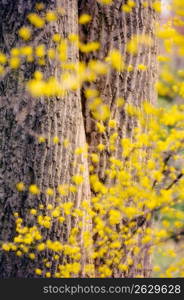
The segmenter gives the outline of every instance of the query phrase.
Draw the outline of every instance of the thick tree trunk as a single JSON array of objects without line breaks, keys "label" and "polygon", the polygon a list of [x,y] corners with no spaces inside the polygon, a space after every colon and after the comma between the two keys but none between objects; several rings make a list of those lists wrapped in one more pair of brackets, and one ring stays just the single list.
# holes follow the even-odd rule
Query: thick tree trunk
[{"label": "thick tree trunk", "polygon": [[[82,39],[87,42],[94,41],[100,42],[100,50],[94,54],[81,54],[81,59],[87,62],[93,59],[104,60],[112,49],[118,49],[121,53],[124,59],[125,67],[132,66],[133,70],[119,72],[111,70],[106,76],[101,76],[96,82],[91,84],[90,87],[97,89],[104,102],[110,107],[111,113],[111,118],[116,120],[117,124],[118,139],[117,139],[115,152],[103,151],[100,156],[100,161],[96,168],[96,172],[102,182],[108,184],[107,176],[105,172],[109,167],[109,157],[112,156],[121,159],[121,154],[122,150],[120,143],[121,138],[128,137],[132,138],[132,130],[135,126],[135,118],[127,115],[123,107],[118,107],[115,100],[120,97],[125,99],[125,102],[135,106],[137,110],[141,110],[141,104],[146,101],[153,104],[156,104],[156,94],[155,85],[157,78],[157,43],[155,35],[156,22],[158,22],[158,14],[152,7],[153,0],[147,1],[148,7],[143,6],[143,1],[135,1],[136,5],[129,14],[121,11],[122,6],[127,1],[118,0],[114,1],[112,5],[101,5],[97,0],[81,0],[79,9],[80,14],[87,13],[92,16],[92,21],[87,25],[80,27],[80,34]],[[88,103],[83,95],[82,101],[83,105],[86,135],[89,148],[92,152],[99,143],[105,144],[111,133],[111,129],[107,129],[107,133],[103,135],[98,132],[94,121],[91,117]],[[138,255],[133,257],[134,263],[126,275],[128,277],[133,277],[137,275],[146,276],[150,276],[151,272],[150,256],[146,246],[145,250]],[[140,40],[146,36],[147,41],[152,40],[152,46],[141,45],[141,41],[138,45],[138,53],[127,51],[128,42],[136,36]],[[146,71],[141,71],[138,67],[141,63],[147,67]],[[142,270],[135,270],[138,264],[142,265]],[[117,271],[115,276],[123,276]],[[150,224],[144,223],[145,228]]]},{"label": "thick tree trunk", "polygon": [[[70,184],[71,176],[79,172],[78,165],[83,163],[85,170],[84,175],[85,181],[78,189],[78,194],[71,193],[63,198],[63,202],[73,201],[74,207],[79,208],[82,200],[89,200],[90,192],[88,177],[88,171],[87,158],[74,156],[74,149],[86,145],[80,97],[79,92],[69,93],[65,98],[32,99],[26,92],[22,83],[23,79],[30,79],[37,65],[27,63],[19,69],[10,71],[0,83],[1,100],[0,105],[0,154],[1,158],[0,175],[0,241],[11,241],[15,234],[15,219],[13,215],[15,211],[25,220],[31,208],[38,208],[41,203],[45,207],[49,203],[56,207],[58,194],[57,187],[61,184]],[[12,47],[21,46],[17,34],[18,29],[25,24],[25,19],[28,12],[33,12],[36,1],[32,0],[24,1],[20,0],[10,1],[0,1],[0,49],[8,55]],[[16,256],[15,254],[2,252],[0,256],[0,277],[35,277],[35,269],[43,266],[42,257],[52,261],[51,271],[52,277],[57,270],[58,263],[47,253],[38,255],[34,261]],[[51,46],[51,38],[53,33],[60,33],[65,39],[69,33],[78,33],[78,13],[76,0],[66,0],[61,3],[66,13],[53,25],[48,24],[46,29],[36,32],[37,44],[44,43],[47,47]],[[55,223],[50,230],[45,229],[44,235],[51,239],[67,243],[71,228],[77,224],[77,218],[69,216],[63,224]],[[23,181],[27,187],[35,183],[41,191],[40,195],[32,196],[27,191],[20,193],[16,192],[15,183]],[[58,70],[56,65],[52,62],[43,67],[43,71],[46,76],[57,76]],[[70,53],[69,60],[74,62],[78,61],[78,49],[73,47]],[[46,8],[56,10],[61,1],[53,0],[46,3]],[[54,197],[45,196],[44,191],[49,187],[54,189]],[[46,136],[46,143],[38,143],[37,136]],[[86,259],[85,249],[83,250],[81,262],[84,267]],[[63,139],[68,139],[70,143],[69,148],[64,148]],[[59,144],[53,145],[53,136],[57,136],[60,140]],[[82,268],[80,276],[85,276]],[[84,225],[81,231],[86,230]]]}]

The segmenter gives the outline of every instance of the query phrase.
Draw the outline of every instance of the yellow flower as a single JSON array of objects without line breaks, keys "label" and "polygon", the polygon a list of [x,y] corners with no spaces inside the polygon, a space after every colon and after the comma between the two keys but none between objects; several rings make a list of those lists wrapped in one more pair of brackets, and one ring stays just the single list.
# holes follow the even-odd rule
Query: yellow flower
[{"label": "yellow flower", "polygon": [[89,274],[90,275],[94,275],[95,270],[94,269],[94,265],[92,264],[89,264],[85,265],[85,273]]},{"label": "yellow flower", "polygon": [[113,68],[120,72],[121,71],[122,71],[124,67],[124,63],[123,58],[119,50],[115,49],[114,49],[112,50],[111,50],[107,58],[106,57],[106,61],[110,63]]},{"label": "yellow flower", "polygon": [[35,54],[37,57],[41,57],[45,56],[45,52],[46,54],[45,49],[45,45],[44,45],[40,44],[42,45],[37,46],[35,50]]},{"label": "yellow flower", "polygon": [[42,274],[42,270],[38,268],[37,269],[36,267],[35,272],[37,275],[41,275]]},{"label": "yellow flower", "polygon": [[46,138],[42,136],[39,136],[38,139],[39,144],[40,143],[44,143],[46,140]]},{"label": "yellow flower", "polygon": [[52,22],[57,20],[57,16],[55,12],[53,11],[48,11],[46,14],[45,18],[48,22]]},{"label": "yellow flower", "polygon": [[130,218],[134,217],[137,213],[137,208],[133,207],[125,207],[124,206],[123,211],[126,215],[129,219]]},{"label": "yellow flower", "polygon": [[121,10],[122,8],[122,11],[126,13],[130,13],[132,10],[132,9],[129,5],[123,4]]},{"label": "yellow flower", "polygon": [[[42,57],[43,58],[38,58],[38,61],[37,61],[40,66],[45,66],[46,62],[44,58]],[[44,86],[47,88],[47,85]]]},{"label": "yellow flower", "polygon": [[128,52],[135,55],[137,53],[138,49],[138,43],[137,39],[133,38],[127,43],[127,52]]},{"label": "yellow flower", "polygon": [[57,43],[61,41],[61,35],[58,33],[57,33],[52,36],[52,40]]},{"label": "yellow flower", "polygon": [[73,206],[73,202],[67,202],[63,204],[63,208],[64,212],[66,215],[70,215],[71,213],[71,209]]},{"label": "yellow flower", "polygon": [[68,40],[72,43],[78,43],[79,38],[77,34],[72,33],[68,35]]},{"label": "yellow flower", "polygon": [[40,11],[41,9],[42,11],[45,7],[45,6],[43,2],[38,2],[37,4],[36,2],[35,8]]},{"label": "yellow flower", "polygon": [[92,17],[91,16],[87,14],[84,14],[80,16],[79,20],[79,24],[85,24],[91,21]]},{"label": "yellow flower", "polygon": [[40,251],[44,251],[46,247],[44,243],[41,243],[37,245],[37,250]]},{"label": "yellow flower", "polygon": [[59,217],[58,220],[61,224],[62,223],[65,221],[65,218],[63,217]]},{"label": "yellow flower", "polygon": [[45,85],[45,83],[44,82],[40,80],[34,80],[36,79],[29,81],[27,85],[27,88],[30,93],[35,97],[38,97],[44,95]]},{"label": "yellow flower", "polygon": [[121,217],[122,219],[121,214],[119,211],[115,210],[110,210],[109,215],[109,221],[111,225],[119,224],[121,221]]},{"label": "yellow flower", "polygon": [[93,112],[92,110],[92,114],[95,119],[100,121],[104,121],[108,119],[110,116],[110,111],[109,107],[105,104],[100,104]]},{"label": "yellow flower", "polygon": [[100,61],[92,60],[88,63],[89,69],[93,72],[95,72],[97,74],[103,75],[107,73],[108,69],[107,66],[108,65]]},{"label": "yellow flower", "polygon": [[156,12],[161,13],[161,1],[159,0],[158,1],[154,1],[152,4],[152,7]]},{"label": "yellow flower", "polygon": [[36,13],[32,13],[28,15],[28,19],[32,25],[33,24],[35,27],[39,28],[43,28],[43,27],[45,24],[44,20],[37,14]]},{"label": "yellow flower", "polygon": [[67,40],[65,39],[61,41],[58,46],[58,50],[59,58],[61,62],[65,62],[67,60],[68,54],[68,47]]},{"label": "yellow flower", "polygon": [[29,214],[36,215],[37,211],[36,209],[31,209],[30,212],[31,213]]},{"label": "yellow flower", "polygon": [[121,264],[118,266],[120,270],[126,272],[128,270],[128,266],[124,264]]},{"label": "yellow flower", "polygon": [[82,183],[84,179],[82,175],[75,175],[72,177],[72,181],[77,185],[83,184]]},{"label": "yellow flower", "polygon": [[105,145],[101,144],[98,144],[97,148],[100,152],[104,150],[105,149]]},{"label": "yellow flower", "polygon": [[54,59],[56,55],[56,53],[55,49],[51,48],[49,50],[48,48],[47,54],[50,59]]},{"label": "yellow flower", "polygon": [[29,27],[23,26],[19,31],[19,36],[26,41],[30,39],[31,37],[31,33],[32,35],[31,29]]},{"label": "yellow flower", "polygon": [[80,43],[79,45],[80,51],[86,53],[96,51],[100,48],[100,44],[101,43],[97,42],[93,41],[95,42],[90,42],[86,44]]},{"label": "yellow flower", "polygon": [[20,65],[20,61],[21,63],[20,58],[16,57],[11,57],[9,61],[9,66],[13,69],[17,69]]},{"label": "yellow flower", "polygon": [[162,224],[165,228],[168,228],[170,225],[169,221],[165,220],[164,221],[163,219]]},{"label": "yellow flower", "polygon": [[109,5],[113,3],[113,0],[96,0],[99,2],[106,5]]},{"label": "yellow flower", "polygon": [[142,64],[139,64],[138,66],[138,70],[143,71],[145,71],[147,68],[148,67]]},{"label": "yellow flower", "polygon": [[58,190],[59,194],[63,196],[67,196],[69,191],[69,186],[65,184],[60,184],[62,185],[58,185]]},{"label": "yellow flower", "polygon": [[50,196],[53,196],[54,194],[54,190],[51,188],[47,188],[46,190],[46,194]]},{"label": "yellow flower", "polygon": [[109,120],[109,124],[108,122],[109,127],[114,128],[115,128],[117,124],[116,120]]},{"label": "yellow flower", "polygon": [[16,184],[16,189],[20,192],[25,190],[25,186],[23,182],[20,182]]},{"label": "yellow flower", "polygon": [[110,244],[110,248],[113,248],[111,249],[116,248],[120,248],[121,247],[121,243],[118,241],[116,241]]},{"label": "yellow flower", "polygon": [[76,186],[72,185],[69,186],[69,191],[73,193],[76,193],[77,191],[77,190]]},{"label": "yellow flower", "polygon": [[86,98],[95,98],[99,96],[99,92],[95,89],[87,89],[86,88],[85,93]]},{"label": "yellow flower", "polygon": [[17,48],[12,48],[10,52],[11,56],[18,56],[20,54],[20,50]]},{"label": "yellow flower", "polygon": [[168,249],[167,251],[167,255],[171,257],[176,257],[176,252],[172,249]]},{"label": "yellow flower", "polygon": [[112,271],[108,266],[104,265],[103,265],[99,267],[99,272],[101,273],[100,276],[100,277],[104,278],[109,277],[112,275]]},{"label": "yellow flower", "polygon": [[0,64],[5,64],[7,61],[7,57],[6,59],[5,53],[4,55],[1,51],[0,54]]},{"label": "yellow flower", "polygon": [[127,3],[129,7],[133,7],[132,8],[136,6],[136,5],[135,1],[131,0],[128,0],[128,3]]},{"label": "yellow flower", "polygon": [[43,73],[42,72],[37,70],[37,71],[34,72],[34,77],[36,80],[40,80],[43,79]]},{"label": "yellow flower", "polygon": [[94,166],[92,165],[89,166],[89,171],[92,172],[94,171]]},{"label": "yellow flower", "polygon": [[133,67],[132,65],[128,65],[126,68],[128,72],[132,72],[134,68]]},{"label": "yellow flower", "polygon": [[49,210],[53,209],[53,205],[52,204],[48,204],[47,207],[48,211]]},{"label": "yellow flower", "polygon": [[59,139],[56,135],[53,139],[53,143],[56,144],[58,144],[60,140]]},{"label": "yellow flower", "polygon": [[39,188],[34,184],[32,185],[30,185],[29,190],[29,192],[35,195],[38,195],[40,192]]},{"label": "yellow flower", "polygon": [[11,249],[10,245],[8,243],[4,243],[2,246],[2,249],[5,251],[10,251]]},{"label": "yellow flower", "polygon": [[21,255],[22,257],[22,253],[19,249],[16,253],[16,255],[20,257]]},{"label": "yellow flower", "polygon": [[32,56],[33,52],[33,48],[30,46],[24,46],[20,48],[20,54],[26,56],[28,56],[26,57],[30,59]]},{"label": "yellow flower", "polygon": [[91,101],[89,102],[88,106],[90,110],[96,110],[102,103],[102,99],[100,97],[96,97]]},{"label": "yellow flower", "polygon": [[147,235],[142,238],[142,243],[145,244],[149,243],[152,239],[153,238],[149,235]]},{"label": "yellow flower", "polygon": [[92,153],[91,155],[91,159],[93,163],[98,163],[99,162],[99,158],[97,154],[96,153]]},{"label": "yellow flower", "polygon": [[55,208],[57,209],[53,210],[52,215],[52,217],[56,218],[60,216],[60,212],[59,209]]},{"label": "yellow flower", "polygon": [[160,266],[157,265],[153,267],[153,271],[156,272],[157,272],[161,271]]},{"label": "yellow flower", "polygon": [[34,260],[36,256],[35,255],[34,253],[30,253],[29,256],[30,259],[33,260]]},{"label": "yellow flower", "polygon": [[71,264],[71,270],[74,274],[78,274],[81,268],[81,265],[79,263],[75,262],[76,263]]},{"label": "yellow flower", "polygon": [[133,250],[134,255],[136,255],[140,253],[141,250],[137,245]]}]

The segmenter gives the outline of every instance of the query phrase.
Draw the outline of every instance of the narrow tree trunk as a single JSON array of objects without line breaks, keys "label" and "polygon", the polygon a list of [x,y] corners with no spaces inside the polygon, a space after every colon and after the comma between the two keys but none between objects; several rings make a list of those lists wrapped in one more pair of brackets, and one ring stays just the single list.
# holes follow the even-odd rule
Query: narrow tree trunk
[{"label": "narrow tree trunk", "polygon": [[[124,70],[121,72],[111,70],[107,75],[99,77],[97,81],[89,86],[97,89],[104,102],[110,107],[112,119],[116,120],[117,126],[118,138],[116,144],[116,151],[112,153],[105,151],[101,153],[99,163],[96,167],[96,172],[102,182],[107,184],[107,180],[105,172],[109,166],[109,158],[111,155],[121,159],[121,150],[120,139],[127,136],[131,138],[133,129],[136,124],[134,117],[127,116],[123,106],[119,108],[116,104],[116,99],[120,97],[125,99],[125,102],[135,106],[137,110],[141,110],[141,104],[145,101],[154,104],[156,103],[156,96],[155,85],[157,78],[157,43],[155,35],[155,27],[158,20],[158,14],[152,7],[152,0],[147,1],[148,7],[143,6],[143,1],[135,1],[136,5],[130,13],[123,12],[121,8],[127,1],[115,0],[112,5],[101,5],[98,1],[92,0],[80,0],[80,14],[87,13],[92,16],[92,21],[87,25],[80,27],[80,31],[81,39],[86,42],[95,41],[100,42],[100,50],[94,54],[81,54],[81,59],[87,62],[93,59],[104,60],[112,49],[118,49],[121,53],[124,59],[125,67],[131,66],[133,67],[131,71]],[[88,103],[83,95],[83,106],[86,136],[91,152],[100,143],[106,144],[112,131],[107,129],[107,136],[100,134],[96,129],[95,123],[91,117]],[[149,276],[151,271],[150,256],[146,246],[143,254],[142,251],[137,257],[133,257],[134,263],[126,275],[128,277],[133,277],[137,275],[145,276]],[[152,46],[138,44],[138,53],[127,51],[127,46],[131,39],[136,36],[137,36],[139,41],[145,35],[147,40],[152,40]],[[147,71],[141,71],[138,67],[140,63],[147,67]],[[142,270],[135,270],[137,264],[142,264]],[[115,271],[115,276],[124,276],[120,273]],[[149,225],[146,222],[145,228]]]},{"label": "narrow tree trunk", "polygon": [[[31,208],[38,208],[41,203],[45,209],[48,203],[52,203],[54,208],[57,204],[57,197],[60,197],[57,188],[60,184],[70,184],[71,176],[78,173],[78,164],[83,164],[85,181],[78,189],[78,194],[69,193],[62,201],[73,201],[75,208],[79,208],[82,200],[89,200],[90,192],[88,177],[88,167],[87,160],[83,155],[78,158],[74,155],[74,148],[82,147],[86,144],[80,97],[79,91],[70,93],[63,99],[58,98],[38,99],[31,98],[25,90],[23,81],[31,78],[37,65],[27,63],[19,69],[9,71],[0,83],[0,154],[1,158],[0,175],[0,241],[12,241],[15,234],[15,222],[14,213],[18,212],[20,217],[24,219],[26,224],[27,216]],[[24,1],[20,0],[10,1],[1,1],[0,2],[0,49],[8,56],[12,47],[21,46],[20,41],[17,37],[17,32],[21,26],[25,25],[27,14],[34,11],[36,1],[32,0]],[[78,16],[77,1],[73,0],[57,1],[58,0],[44,1],[46,8],[56,10],[61,4],[65,12],[54,25],[47,25],[46,29],[35,31],[36,44],[44,43],[47,48],[51,47],[52,33],[59,33],[65,38],[71,33],[78,33]],[[51,271],[52,276],[56,273],[59,261],[54,261],[50,254],[46,253],[37,256],[34,262],[27,258],[18,257],[12,252],[7,254],[3,251],[0,255],[0,277],[35,277],[35,268],[43,268],[43,257],[52,262]],[[43,235],[54,241],[58,240],[64,243],[67,242],[71,230],[78,222],[77,217],[68,216],[63,224],[55,222],[50,230],[45,229]],[[41,191],[40,195],[32,195],[26,191],[18,194],[15,187],[17,182],[24,182],[27,187],[35,183]],[[46,77],[51,75],[58,76],[58,68],[51,62],[41,69]],[[74,62],[78,61],[78,49],[73,47],[69,55],[69,60]],[[80,276],[84,276],[83,268],[86,260],[85,250],[83,248],[81,261],[82,269]],[[49,187],[54,189],[54,196],[50,197],[43,192]],[[46,143],[38,143],[37,136],[46,136]],[[69,148],[65,148],[63,143],[64,139],[68,139],[70,143]],[[60,139],[59,144],[53,144],[54,135]],[[85,230],[85,221],[83,227],[81,231]]]}]

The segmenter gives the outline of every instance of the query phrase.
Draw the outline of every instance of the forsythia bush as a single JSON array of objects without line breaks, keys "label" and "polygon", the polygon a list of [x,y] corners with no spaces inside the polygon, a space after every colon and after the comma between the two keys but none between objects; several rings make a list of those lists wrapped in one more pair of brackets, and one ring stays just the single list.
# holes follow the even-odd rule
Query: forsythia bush
[{"label": "forsythia bush", "polygon": [[[37,197],[42,193],[49,196],[50,202],[45,206],[41,204],[38,208],[33,207],[28,211],[25,219],[20,217],[18,212],[14,212],[16,228],[16,233],[12,241],[1,241],[1,249],[7,252],[14,251],[18,257],[25,256],[32,260],[42,252],[47,251],[52,254],[53,260],[57,260],[64,255],[68,258],[65,264],[58,264],[58,269],[53,275],[51,271],[52,262],[45,258],[41,260],[35,272],[38,276],[47,277],[73,277],[80,273],[81,265],[82,247],[86,248],[91,260],[85,267],[86,276],[111,277],[113,270],[118,270],[126,276],[130,267],[135,264],[134,257],[146,249],[150,255],[158,251],[163,244],[173,238],[180,240],[184,224],[184,211],[179,209],[184,200],[184,104],[178,104],[165,108],[151,105],[146,99],[139,109],[127,103],[125,98],[116,98],[117,109],[123,108],[129,118],[134,120],[135,126],[130,137],[119,138],[117,127],[117,122],[111,116],[110,108],[103,101],[97,89],[85,88],[85,94],[87,103],[96,125],[96,130],[103,136],[111,132],[105,144],[101,143],[91,152],[87,145],[75,149],[75,155],[86,155],[90,162],[90,183],[92,194],[91,205],[84,199],[80,208],[75,208],[70,198],[66,203],[62,199],[71,193],[76,194],[80,185],[85,181],[84,168],[81,164],[80,172],[72,175],[70,184],[59,185],[56,190],[60,195],[57,199],[57,205],[52,205],[52,198],[56,192],[53,188],[48,186],[46,190],[40,190],[36,183],[27,187],[24,182],[17,182],[16,188],[20,194],[27,189],[32,197]],[[4,76],[8,68],[17,69],[25,62],[35,62],[42,67],[48,61],[59,62],[61,71],[60,78],[53,77],[45,78],[43,73],[38,68],[35,72],[33,78],[26,83],[26,89],[34,98],[60,96],[60,102],[68,91],[75,91],[81,88],[84,82],[93,82],[100,76],[106,76],[111,69],[121,72],[125,69],[131,72],[135,67],[131,65],[127,66],[120,52],[116,49],[112,49],[104,60],[91,60],[87,63],[81,62],[77,63],[68,61],[68,52],[71,47],[76,47],[82,52],[86,53],[96,51],[101,47],[97,40],[84,45],[76,34],[70,34],[65,40],[58,33],[52,36],[55,47],[47,49],[44,44],[33,45],[31,41],[35,28],[42,30],[50,22],[55,22],[65,11],[44,11],[44,3],[37,3],[35,11],[27,16],[31,26],[24,26],[17,32],[26,44],[11,50],[10,57],[0,51],[0,76]],[[184,26],[184,0],[174,0],[170,3],[173,14],[166,24],[157,30],[157,35],[163,42],[167,54],[157,56],[161,65],[160,76],[157,88],[160,95],[164,96],[184,98],[184,68],[173,72],[171,68],[172,52],[180,56],[184,56],[184,37],[177,28]],[[55,224],[63,225],[68,216],[72,216],[78,219],[77,226],[72,228],[67,243],[63,243],[48,238],[50,231]],[[155,276],[178,277],[184,276],[184,259],[180,259],[162,271],[158,265],[154,266]],[[101,181],[95,171],[95,167],[104,151],[110,152],[108,167],[105,171],[107,179],[105,183]],[[127,45],[127,52],[136,53],[139,45],[152,46],[152,40],[145,35],[140,35],[138,39],[134,36]],[[129,14],[136,5],[136,1],[128,1],[126,5],[122,5],[122,13]],[[71,140],[60,140],[58,136],[54,136],[52,142],[56,146],[60,141],[69,152]],[[91,217],[93,221],[92,231],[81,232],[83,222],[88,222]],[[79,17],[79,23],[84,25],[91,21],[91,15],[85,14]],[[176,251],[171,246],[165,254],[171,257],[177,257]],[[161,6],[160,1],[153,1],[153,7],[156,11],[161,12]],[[46,143],[47,135],[41,135],[37,137],[39,143]],[[112,0],[98,0],[102,4],[111,6]],[[146,71],[147,65],[139,64],[137,68],[142,72]],[[142,269],[142,264],[138,261],[135,266],[136,270]],[[101,261],[96,271],[93,261]],[[116,155],[116,149],[121,149],[120,155]],[[149,4],[144,0],[145,9]],[[159,217],[159,225],[154,221]],[[81,246],[81,234],[83,242]]]}]

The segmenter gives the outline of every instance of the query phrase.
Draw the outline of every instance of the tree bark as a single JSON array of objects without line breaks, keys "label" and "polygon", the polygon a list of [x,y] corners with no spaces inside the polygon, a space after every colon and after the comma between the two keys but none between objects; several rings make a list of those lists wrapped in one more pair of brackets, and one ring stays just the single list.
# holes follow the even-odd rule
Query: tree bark
[{"label": "tree bark", "polygon": [[[117,49],[121,52],[126,67],[132,65],[133,69],[131,71],[125,70],[119,72],[111,70],[106,76],[102,76],[88,87],[97,89],[104,102],[110,107],[111,116],[117,123],[118,138],[116,142],[116,151],[111,153],[105,151],[100,154],[100,160],[99,164],[95,166],[96,172],[102,182],[108,185],[108,180],[105,172],[109,167],[109,158],[111,155],[121,160],[121,149],[120,140],[125,137],[129,137],[133,139],[132,132],[136,125],[134,117],[128,116],[123,106],[119,108],[116,104],[116,99],[120,97],[125,99],[125,103],[135,106],[138,111],[145,100],[155,105],[157,96],[155,88],[155,84],[157,80],[157,70],[158,66],[157,61],[157,40],[155,34],[156,22],[158,22],[158,13],[152,8],[152,0],[147,1],[148,5],[145,9],[143,5],[143,1],[135,1],[136,5],[129,14],[121,11],[122,6],[127,1],[115,0],[112,5],[101,5],[98,1],[92,0],[80,0],[79,13],[87,13],[92,16],[92,21],[87,25],[80,27],[80,33],[82,40],[87,42],[94,41],[100,42],[100,50],[94,54],[87,54],[81,53],[81,60],[88,62],[91,60],[104,60],[112,49]],[[111,133],[111,129],[107,129],[107,136],[100,134],[96,129],[95,122],[92,120],[88,104],[83,93],[82,99],[85,124],[85,130],[88,143],[92,153],[99,143],[105,144]],[[151,265],[150,256],[148,252],[149,247],[145,247],[145,250],[134,258],[134,263],[126,275],[128,277],[134,277],[138,275],[148,277],[151,273]],[[147,38],[152,40],[152,45],[148,47],[144,45],[139,44],[137,53],[132,53],[127,50],[127,44],[135,35],[139,39],[146,34]],[[147,68],[146,72],[139,70],[138,65],[143,63]],[[115,271],[114,276],[119,277],[124,276],[121,272]],[[142,270],[136,270],[136,264],[142,264]],[[151,225],[149,221],[142,225],[146,228]]]},{"label": "tree bark", "polygon": [[[73,201],[75,209],[80,207],[81,200],[90,200],[90,190],[88,176],[88,161],[83,155],[78,158],[74,155],[74,148],[84,146],[86,142],[79,91],[67,94],[64,99],[58,98],[34,99],[29,96],[22,83],[23,79],[30,79],[37,66],[27,63],[17,70],[11,70],[0,83],[1,100],[0,105],[0,153],[1,157],[0,180],[0,241],[11,241],[15,234],[15,223],[14,212],[18,212],[20,217],[26,221],[30,208],[38,208],[41,203],[45,207],[49,203],[56,207],[59,195],[57,190],[58,184],[70,184],[71,176],[78,173],[78,164],[83,164],[85,169],[85,181],[78,189],[77,195],[71,193],[63,198],[63,202]],[[13,1],[1,1],[0,6],[0,48],[4,53],[9,54],[12,47],[21,46],[20,41],[17,36],[18,29],[25,24],[25,18],[28,13],[33,12],[36,1],[32,0],[26,1],[19,0]],[[35,261],[17,256],[13,253],[0,252],[0,277],[35,277],[34,269],[43,265],[42,257],[52,261],[51,274],[55,274],[58,264],[63,262],[57,262],[47,253],[37,256]],[[35,31],[36,44],[44,43],[47,47],[52,46],[51,38],[53,33],[59,33],[65,38],[71,33],[78,33],[78,17],[77,0],[66,0],[61,2],[65,12],[54,25],[47,25],[47,29]],[[71,228],[77,225],[78,219],[69,216],[63,224],[55,222],[50,230],[44,230],[43,235],[51,239],[67,243]],[[16,192],[15,183],[23,181],[27,187],[35,183],[41,191],[39,196],[30,195],[27,191],[20,193]],[[51,62],[41,69],[46,76],[58,76],[58,68]],[[59,7],[60,1],[53,0],[45,2],[46,8],[55,10]],[[69,60],[74,62],[78,61],[78,50],[74,46],[69,53]],[[46,196],[44,192],[49,187],[54,189],[54,197]],[[46,143],[38,143],[37,136],[46,136]],[[85,249],[83,249],[81,263],[84,267],[86,260]],[[54,136],[58,136],[61,141],[55,146],[52,141]],[[63,139],[68,139],[70,143],[69,148],[64,148]],[[81,231],[88,229],[84,224]],[[83,267],[80,276],[84,276]],[[90,227],[90,221],[86,226]]]}]

